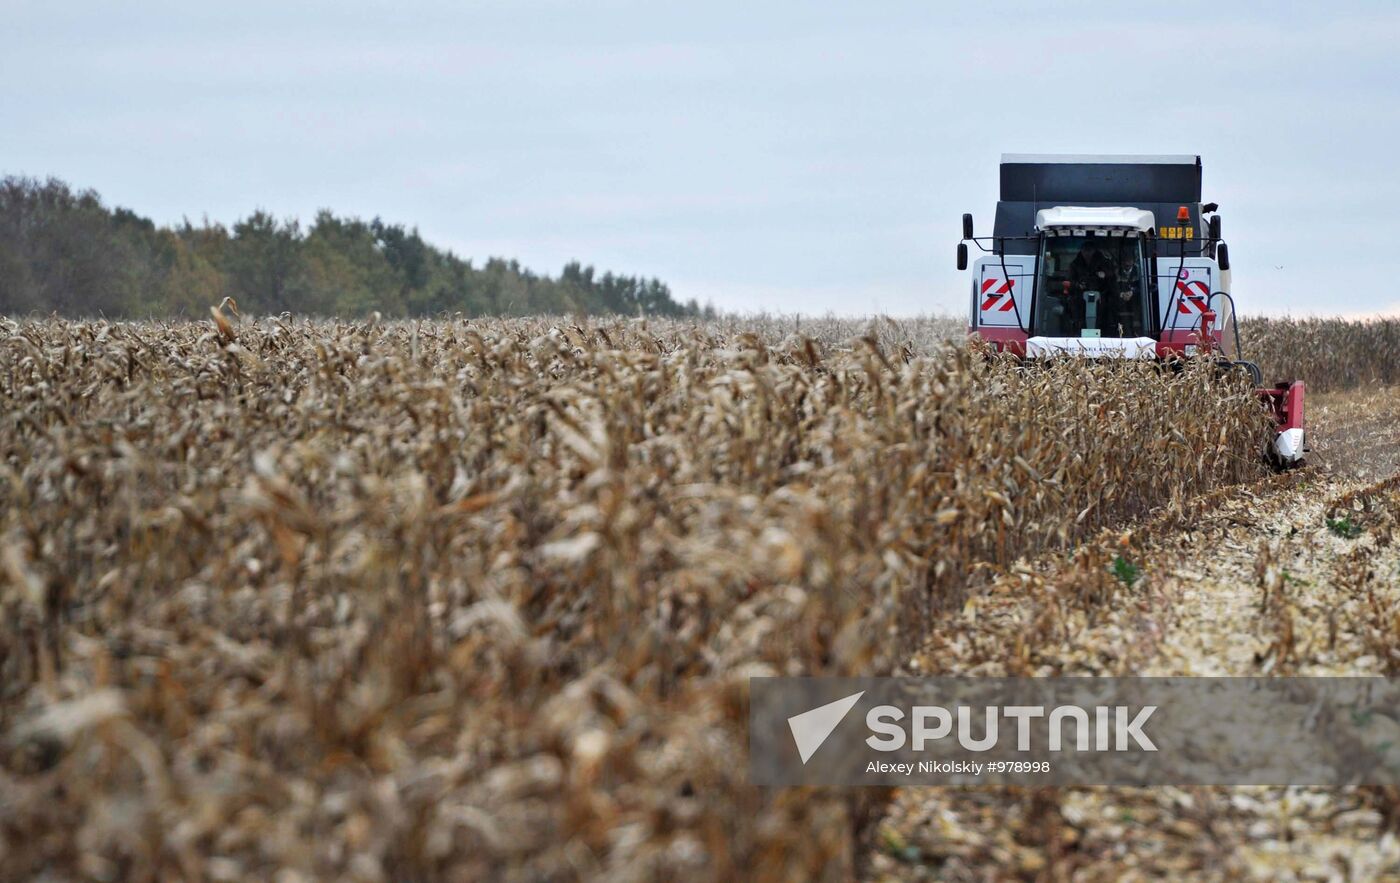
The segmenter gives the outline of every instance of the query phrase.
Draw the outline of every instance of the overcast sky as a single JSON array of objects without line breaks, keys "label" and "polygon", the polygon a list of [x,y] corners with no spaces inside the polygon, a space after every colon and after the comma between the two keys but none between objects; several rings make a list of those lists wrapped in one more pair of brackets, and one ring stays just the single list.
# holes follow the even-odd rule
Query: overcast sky
[{"label": "overcast sky", "polygon": [[1007,3],[621,2],[335,3],[242,2],[231,4],[0,1],[0,172],[64,178],[165,223],[203,216],[227,223],[257,208],[309,220],[318,207],[416,225],[427,239],[468,257],[507,256],[553,274],[568,260],[665,279],[677,294],[735,310],[908,314],[964,311],[968,284],[953,262],[963,210],[990,229],[1001,152],[1198,153],[1204,157],[1206,199],[1220,202],[1242,311],[1329,314],[1400,310],[1391,258],[1400,193],[1400,5],[1392,3]]}]

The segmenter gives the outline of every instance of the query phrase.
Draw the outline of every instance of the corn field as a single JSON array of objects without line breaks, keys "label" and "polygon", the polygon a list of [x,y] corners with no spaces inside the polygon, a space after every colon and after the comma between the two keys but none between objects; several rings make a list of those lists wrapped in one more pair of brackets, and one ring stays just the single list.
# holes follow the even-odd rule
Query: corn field
[{"label": "corn field", "polygon": [[[1345,320],[1341,319],[1246,317],[1238,322],[1244,358],[1259,364],[1267,386],[1283,380],[1304,379],[1309,389],[1320,392],[1400,384],[1400,360],[1392,355],[1400,351],[1400,319]],[[795,334],[832,346],[841,346],[854,337],[874,337],[884,346],[904,346],[921,355],[931,354],[947,344],[967,338],[967,323],[963,317],[927,316],[904,319],[887,318],[857,319],[756,314],[716,319],[707,326],[728,335],[752,332],[772,346]],[[1224,328],[1227,351],[1234,353],[1233,328]]]},{"label": "corn field", "polygon": [[1267,383],[1290,379],[1305,379],[1309,388],[1319,391],[1348,389],[1366,386],[1400,384],[1400,361],[1395,354],[1400,351],[1400,319],[1382,319],[1368,320],[1247,318],[1240,322],[1246,357],[1258,363]]},{"label": "corn field", "polygon": [[235,325],[27,321],[5,327],[0,382],[0,877],[54,874],[105,879],[534,878],[847,874],[881,794],[757,790],[745,785],[747,677],[764,674],[874,674],[894,670],[940,613],[959,604],[990,569],[1257,474],[1268,427],[1251,393],[1196,365],[1174,374],[1146,365],[1059,364],[1028,370],[967,347],[914,348],[867,334],[834,346],[795,333],[660,322],[563,323],[538,320],[377,324],[266,320]]}]

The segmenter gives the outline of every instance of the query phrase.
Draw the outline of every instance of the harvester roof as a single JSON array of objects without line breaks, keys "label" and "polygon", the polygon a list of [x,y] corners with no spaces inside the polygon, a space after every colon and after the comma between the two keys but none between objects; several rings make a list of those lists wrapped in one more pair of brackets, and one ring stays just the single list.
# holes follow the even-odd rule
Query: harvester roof
[{"label": "harvester roof", "polygon": [[1038,229],[1057,228],[1091,229],[1112,228],[1121,231],[1126,229],[1144,233],[1154,226],[1154,218],[1151,212],[1131,207],[1099,207],[1064,206],[1038,210],[1034,224]]},{"label": "harvester roof", "polygon": [[[1082,208],[1130,208],[1153,214],[1156,227],[1174,223],[1180,206],[1187,206],[1191,226],[1199,224],[1203,169],[1198,155],[1051,155],[1003,154],[1000,169],[1000,198],[997,209],[993,235],[1006,238],[1005,247],[1007,254],[1033,254],[1034,242],[1013,238],[1034,236],[1041,210],[1069,207]],[[1198,240],[1174,246],[1186,249],[1188,254],[1199,253]]]}]

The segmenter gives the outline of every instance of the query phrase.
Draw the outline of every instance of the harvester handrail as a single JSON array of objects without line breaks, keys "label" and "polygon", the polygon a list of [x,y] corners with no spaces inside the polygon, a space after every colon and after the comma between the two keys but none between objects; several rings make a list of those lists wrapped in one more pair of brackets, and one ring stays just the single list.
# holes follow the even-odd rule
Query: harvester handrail
[{"label": "harvester handrail", "polygon": [[1230,303],[1233,334],[1236,344],[1235,360],[1240,360],[1244,358],[1238,323],[1238,313],[1236,305],[1231,294],[1223,291],[1215,291],[1207,298],[1207,307],[1211,307],[1216,297],[1223,297]]},{"label": "harvester handrail", "polygon": [[[1178,267],[1172,278],[1171,296],[1167,304],[1165,313],[1160,317],[1164,332],[1169,326],[1175,330],[1177,326],[1173,318],[1175,309],[1180,296],[1182,274],[1184,270],[1185,262],[1187,255],[1184,241],[1180,247],[1180,259]],[[1157,279],[1160,283],[1160,274]],[[1203,346],[1206,341],[1202,341]]]},{"label": "harvester handrail", "polygon": [[1039,240],[1039,235],[998,236],[990,236],[972,237],[963,241],[970,241],[985,253],[990,253],[994,250],[982,244],[982,240],[999,240],[1003,241],[1010,240]]},{"label": "harvester handrail", "polygon": [[[1015,312],[1019,331],[1029,334],[1030,330],[1026,325],[1021,315],[1020,305],[1014,292],[1010,296],[1011,303]],[[1008,288],[1012,287],[1011,278],[1005,260],[1005,248],[1003,247],[999,254],[1003,278],[1007,281]],[[1034,298],[1035,280],[1032,279],[1032,305]]]}]

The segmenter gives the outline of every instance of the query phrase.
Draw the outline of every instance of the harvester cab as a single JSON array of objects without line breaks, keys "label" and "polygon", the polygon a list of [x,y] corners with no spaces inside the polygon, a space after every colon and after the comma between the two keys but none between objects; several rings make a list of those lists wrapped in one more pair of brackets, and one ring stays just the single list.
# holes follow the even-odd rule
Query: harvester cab
[{"label": "harvester cab", "polygon": [[[1001,351],[1028,358],[1076,355],[1092,358],[1147,358],[1167,360],[1200,354],[1250,373],[1257,387],[1262,382],[1258,368],[1243,359],[1230,284],[1230,263],[1216,203],[1201,203],[1202,168],[1199,156],[1055,156],[1003,155],[1000,170],[1000,194],[992,237],[976,237],[971,214],[963,215],[963,241],[958,244],[958,269],[968,269],[968,242],[985,254],[973,263],[969,331]],[[1303,382],[1294,380],[1258,390],[1279,428],[1269,456],[1283,468],[1300,464],[1304,455]]]}]

